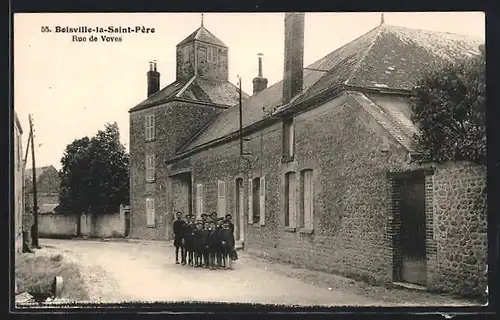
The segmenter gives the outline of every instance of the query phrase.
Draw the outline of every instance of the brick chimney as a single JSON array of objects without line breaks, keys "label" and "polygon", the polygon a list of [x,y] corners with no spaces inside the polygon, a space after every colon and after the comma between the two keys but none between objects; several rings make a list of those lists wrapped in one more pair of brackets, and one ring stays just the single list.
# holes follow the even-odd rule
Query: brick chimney
[{"label": "brick chimney", "polygon": [[284,69],[282,105],[288,103],[292,98],[302,92],[303,88],[303,66],[304,44],[304,27],[305,13],[285,13],[285,32],[284,55]]},{"label": "brick chimney", "polygon": [[149,97],[159,91],[160,87],[160,74],[157,70],[157,65],[156,61],[153,61],[149,63],[150,68],[148,72],[147,73],[147,97]]},{"label": "brick chimney", "polygon": [[268,80],[268,79],[263,77],[262,66],[262,58],[263,54],[259,53],[258,56],[258,76],[253,79],[253,93],[254,95],[263,90],[267,88]]}]

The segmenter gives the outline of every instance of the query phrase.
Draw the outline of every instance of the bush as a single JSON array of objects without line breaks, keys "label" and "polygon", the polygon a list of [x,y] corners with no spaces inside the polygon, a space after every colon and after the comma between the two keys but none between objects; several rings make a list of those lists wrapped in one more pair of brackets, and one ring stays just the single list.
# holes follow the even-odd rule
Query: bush
[{"label": "bush", "polygon": [[484,49],[481,53],[473,58],[443,66],[433,71],[425,78],[420,81],[414,89],[415,94],[412,106],[413,120],[419,128],[420,134],[415,136],[423,152],[422,160],[440,163],[447,161],[455,161],[466,160],[484,164],[486,160],[486,101],[485,60]]}]

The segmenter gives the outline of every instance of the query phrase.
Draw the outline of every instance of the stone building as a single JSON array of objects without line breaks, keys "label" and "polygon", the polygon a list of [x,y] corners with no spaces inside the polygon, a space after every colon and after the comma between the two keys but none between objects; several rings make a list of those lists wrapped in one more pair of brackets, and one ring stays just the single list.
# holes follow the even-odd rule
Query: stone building
[{"label": "stone building", "polygon": [[[412,29],[382,24],[307,67],[303,67],[304,39],[304,14],[285,14],[285,48],[283,80],[269,87],[262,73],[262,61],[259,56],[259,73],[254,82],[253,96],[243,96],[241,140],[238,92],[227,80],[227,48],[202,27],[177,46],[177,81],[156,93],[150,90],[148,99],[130,110],[131,195],[131,237],[170,240],[172,215],[177,210],[198,215],[204,212],[232,213],[235,221],[235,237],[250,252],[282,261],[342,274],[377,284],[411,283],[431,290],[480,295],[486,284],[485,269],[487,258],[485,169],[468,163],[420,166],[413,161],[419,154],[413,137],[417,130],[411,119],[410,90],[424,74],[438,63],[456,60],[478,54],[481,41],[459,35]],[[205,43],[210,43],[224,58],[212,64],[207,62]],[[153,63],[147,79],[160,79]]]},{"label": "stone building", "polygon": [[22,252],[22,241],[24,202],[23,182],[24,178],[24,167],[22,143],[22,137],[23,131],[18,117],[16,113],[14,113],[14,119],[13,152],[14,152],[13,159],[13,167],[14,193],[13,210],[14,234],[16,254]]},{"label": "stone building", "polygon": [[[37,201],[39,209],[38,213],[46,213],[53,212],[59,203],[59,196],[60,178],[58,170],[53,165],[36,168],[37,190]],[[33,180],[33,172],[31,168],[25,170],[25,182],[26,204],[26,208],[28,212],[32,212],[33,204],[33,188],[32,184]]]}]

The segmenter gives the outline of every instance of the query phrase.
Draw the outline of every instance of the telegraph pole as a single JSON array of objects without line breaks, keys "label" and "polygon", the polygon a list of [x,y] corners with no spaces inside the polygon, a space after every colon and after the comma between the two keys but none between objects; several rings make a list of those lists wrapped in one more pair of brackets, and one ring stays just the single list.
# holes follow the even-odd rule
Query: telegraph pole
[{"label": "telegraph pole", "polygon": [[35,155],[34,140],[33,127],[33,123],[31,115],[29,115],[30,134],[31,142],[32,169],[33,200],[33,207],[34,223],[32,229],[32,246],[36,248],[40,247],[39,246],[38,231],[38,215],[37,192],[36,170]]}]

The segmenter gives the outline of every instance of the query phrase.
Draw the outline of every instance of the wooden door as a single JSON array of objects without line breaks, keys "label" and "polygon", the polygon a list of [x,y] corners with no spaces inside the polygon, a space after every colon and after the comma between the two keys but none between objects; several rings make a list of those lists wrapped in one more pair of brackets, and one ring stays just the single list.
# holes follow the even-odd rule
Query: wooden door
[{"label": "wooden door", "polygon": [[401,206],[400,210],[401,220],[400,240],[402,257],[401,274],[401,281],[426,286],[426,228],[425,205],[425,181],[423,177],[403,180],[401,184]]}]

